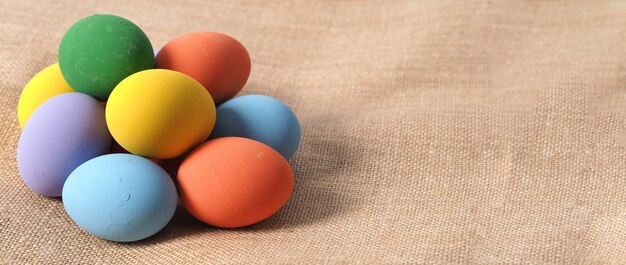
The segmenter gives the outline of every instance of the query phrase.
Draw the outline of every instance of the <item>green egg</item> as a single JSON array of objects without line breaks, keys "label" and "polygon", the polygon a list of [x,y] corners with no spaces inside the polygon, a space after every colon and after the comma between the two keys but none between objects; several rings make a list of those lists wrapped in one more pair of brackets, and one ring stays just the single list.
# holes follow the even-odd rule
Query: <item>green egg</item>
[{"label": "green egg", "polygon": [[111,92],[118,83],[131,74],[154,67],[154,57],[152,45],[146,35],[137,25],[126,19],[113,15],[99,14],[84,18],[73,25],[63,36],[59,49],[59,64],[63,77],[74,90],[90,95],[100,100],[106,100]]}]

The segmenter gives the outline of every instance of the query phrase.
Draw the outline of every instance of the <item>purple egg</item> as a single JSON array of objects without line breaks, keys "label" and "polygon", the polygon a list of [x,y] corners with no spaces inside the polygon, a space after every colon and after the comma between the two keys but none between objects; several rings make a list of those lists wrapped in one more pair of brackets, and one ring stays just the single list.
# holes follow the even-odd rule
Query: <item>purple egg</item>
[{"label": "purple egg", "polygon": [[61,196],[64,182],[73,170],[87,160],[107,153],[112,143],[112,138],[106,125],[104,109],[97,100],[85,94],[79,93],[66,93],[54,97],[48,100],[35,110],[25,125],[18,142],[17,153],[18,168],[23,181],[32,190],[44,196],[55,197]]}]

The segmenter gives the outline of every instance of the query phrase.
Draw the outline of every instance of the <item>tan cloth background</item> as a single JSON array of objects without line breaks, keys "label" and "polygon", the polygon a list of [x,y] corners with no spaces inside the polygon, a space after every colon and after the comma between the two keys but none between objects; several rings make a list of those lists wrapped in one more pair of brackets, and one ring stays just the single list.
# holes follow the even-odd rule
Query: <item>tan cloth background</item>
[{"label": "tan cloth background", "polygon": [[[626,1],[265,1],[261,2],[151,1],[14,1],[0,1],[0,171],[0,263],[175,263],[563,263],[626,263],[626,153],[625,149],[626,77]],[[260,93],[277,97],[293,107],[303,126],[302,145],[292,163],[296,176],[296,191],[287,206],[271,219],[248,228],[231,230],[215,229],[202,224],[181,211],[162,232],[143,242],[124,244],[102,241],[78,229],[65,213],[60,200],[40,197],[29,191],[21,181],[16,170],[15,151],[20,131],[16,117],[17,99],[24,84],[39,70],[56,61],[58,44],[65,30],[75,21],[93,13],[113,13],[130,19],[144,29],[156,48],[180,33],[205,30],[225,32],[241,40],[250,52],[254,69],[243,93]]]}]

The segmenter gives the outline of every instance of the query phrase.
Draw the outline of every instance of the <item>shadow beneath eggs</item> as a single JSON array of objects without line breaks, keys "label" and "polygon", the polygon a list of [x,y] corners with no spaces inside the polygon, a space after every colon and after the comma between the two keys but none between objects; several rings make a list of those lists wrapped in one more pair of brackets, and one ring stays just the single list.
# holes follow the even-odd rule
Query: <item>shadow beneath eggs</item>
[{"label": "shadow beneath eggs", "polygon": [[209,232],[215,229],[197,220],[180,205],[178,205],[175,213],[171,221],[160,231],[156,234],[144,240],[134,242],[122,243],[117,244],[130,245],[151,245],[169,241],[171,240],[188,237],[196,234]]},{"label": "shadow beneath eggs", "polygon": [[60,196],[58,197],[43,197],[47,200],[57,203],[62,203],[62,197]]}]

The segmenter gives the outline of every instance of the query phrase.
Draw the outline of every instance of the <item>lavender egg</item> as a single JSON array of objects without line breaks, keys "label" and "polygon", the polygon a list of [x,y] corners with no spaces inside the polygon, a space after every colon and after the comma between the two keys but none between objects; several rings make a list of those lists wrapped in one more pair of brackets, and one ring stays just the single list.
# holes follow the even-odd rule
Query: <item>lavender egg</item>
[{"label": "lavender egg", "polygon": [[105,154],[110,149],[112,138],[106,125],[104,109],[97,100],[85,94],[79,93],[67,93],[53,97],[45,102],[35,110],[25,125],[18,142],[17,153],[17,162],[20,175],[25,184],[33,191],[43,196],[54,197],[61,196],[64,182],[73,170],[89,159]]}]

